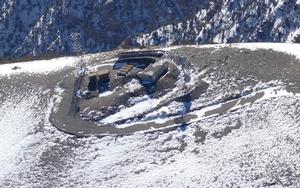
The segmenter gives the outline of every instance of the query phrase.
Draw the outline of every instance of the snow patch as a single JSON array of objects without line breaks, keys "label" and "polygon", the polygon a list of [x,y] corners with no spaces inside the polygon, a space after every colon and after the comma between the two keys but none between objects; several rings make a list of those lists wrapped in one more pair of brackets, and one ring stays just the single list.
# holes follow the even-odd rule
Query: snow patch
[{"label": "snow patch", "polygon": [[100,97],[108,96],[112,94],[114,92],[112,91],[105,91],[107,92],[100,93],[99,96]]},{"label": "snow patch", "polygon": [[8,64],[0,65],[0,76],[2,75],[6,75],[8,76],[12,74],[30,73],[41,74],[46,74],[50,72],[57,71],[58,71],[66,67],[70,67],[75,65],[77,58],[75,57],[62,57],[64,58],[60,58],[48,60],[38,60],[29,62],[25,62]]}]

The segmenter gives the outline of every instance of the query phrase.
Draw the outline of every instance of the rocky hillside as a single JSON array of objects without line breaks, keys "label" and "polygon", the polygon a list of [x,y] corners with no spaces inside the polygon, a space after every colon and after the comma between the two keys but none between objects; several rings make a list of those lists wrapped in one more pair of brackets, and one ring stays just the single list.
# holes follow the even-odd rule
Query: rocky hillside
[{"label": "rocky hillside", "polygon": [[0,57],[9,57],[32,56],[51,54],[61,55],[85,52],[92,52],[105,51],[121,47],[182,44],[246,42],[260,41],[281,42],[293,39],[295,33],[299,33],[300,13],[300,0],[243,0],[239,1],[227,0],[198,1],[172,0],[167,1],[159,0],[148,1],[144,0],[79,0],[75,1],[67,0],[0,0]]}]

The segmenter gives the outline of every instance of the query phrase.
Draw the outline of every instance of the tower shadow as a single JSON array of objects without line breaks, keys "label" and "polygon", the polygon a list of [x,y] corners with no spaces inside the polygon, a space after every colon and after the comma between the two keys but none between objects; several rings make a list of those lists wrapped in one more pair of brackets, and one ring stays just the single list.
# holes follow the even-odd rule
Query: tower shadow
[{"label": "tower shadow", "polygon": [[190,94],[188,94],[184,96],[183,99],[183,108],[180,120],[181,126],[180,124],[180,129],[181,131],[185,131],[188,125],[184,118],[184,116],[190,112],[191,110],[191,98]]}]

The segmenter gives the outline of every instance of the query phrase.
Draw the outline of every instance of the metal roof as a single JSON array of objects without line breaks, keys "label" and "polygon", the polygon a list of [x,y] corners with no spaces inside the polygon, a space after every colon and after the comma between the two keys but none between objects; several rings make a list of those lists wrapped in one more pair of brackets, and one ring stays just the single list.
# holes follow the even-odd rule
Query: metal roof
[{"label": "metal roof", "polygon": [[111,72],[110,71],[109,69],[102,69],[89,73],[88,77],[89,75],[89,77],[98,76],[102,76],[107,75]]}]

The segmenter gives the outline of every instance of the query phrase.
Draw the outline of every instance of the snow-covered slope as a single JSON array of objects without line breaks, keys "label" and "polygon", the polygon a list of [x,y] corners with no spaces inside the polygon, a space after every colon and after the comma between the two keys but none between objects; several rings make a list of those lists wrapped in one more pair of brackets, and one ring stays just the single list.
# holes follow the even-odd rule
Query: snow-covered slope
[{"label": "snow-covered slope", "polygon": [[95,52],[111,50],[121,46],[140,46],[157,45],[214,43],[267,41],[274,42],[291,41],[299,30],[299,24],[300,6],[299,1],[293,0],[249,0],[237,1],[223,0],[185,1],[181,0],[159,1],[161,0],[151,1],[138,0],[134,1],[104,0],[95,1],[91,0],[80,0],[76,1],[66,0],[28,0],[24,1],[8,0],[0,0],[0,57],[53,54],[72,54],[80,52]]},{"label": "snow-covered slope", "polygon": [[[76,58],[63,58],[40,62],[20,63],[0,66],[0,142],[0,187],[178,187],[258,187],[267,186],[280,187],[285,186],[300,187],[299,174],[299,147],[300,137],[299,120],[300,99],[299,95],[288,92],[271,93],[273,88],[291,84],[287,82],[291,79],[299,80],[299,75],[290,70],[292,66],[298,67],[300,53],[300,45],[294,44],[236,44],[234,45],[182,46],[164,49],[173,52],[194,56],[201,53],[211,56],[217,56],[219,52],[229,50],[234,47],[237,52],[245,55],[254,54],[275,55],[267,58],[275,60],[285,57],[280,63],[291,66],[277,72],[287,80],[273,80],[267,83],[262,81],[244,77],[239,81],[243,83],[250,79],[255,80],[256,84],[254,89],[266,91],[267,95],[259,101],[242,106],[235,110],[202,119],[198,119],[184,129],[148,134],[137,133],[133,135],[121,137],[109,136],[100,139],[95,137],[79,138],[58,131],[50,124],[48,119],[53,102],[58,102],[57,84],[66,76],[76,70]],[[225,82],[215,73],[220,69],[225,74],[225,66],[222,61],[217,68],[206,72],[206,80],[211,84],[208,93],[221,92],[223,88],[232,88],[235,77]],[[112,53],[92,55],[103,61],[109,59]],[[277,71],[279,65],[274,63],[274,69],[268,69],[269,72]],[[264,65],[254,61],[253,66],[261,65],[261,71]],[[210,99],[210,95],[204,95],[202,99]],[[268,72],[259,72],[256,74],[268,74]],[[232,59],[232,69],[236,65]],[[207,66],[216,62],[207,62]],[[15,66],[20,67],[13,71]]]}]

